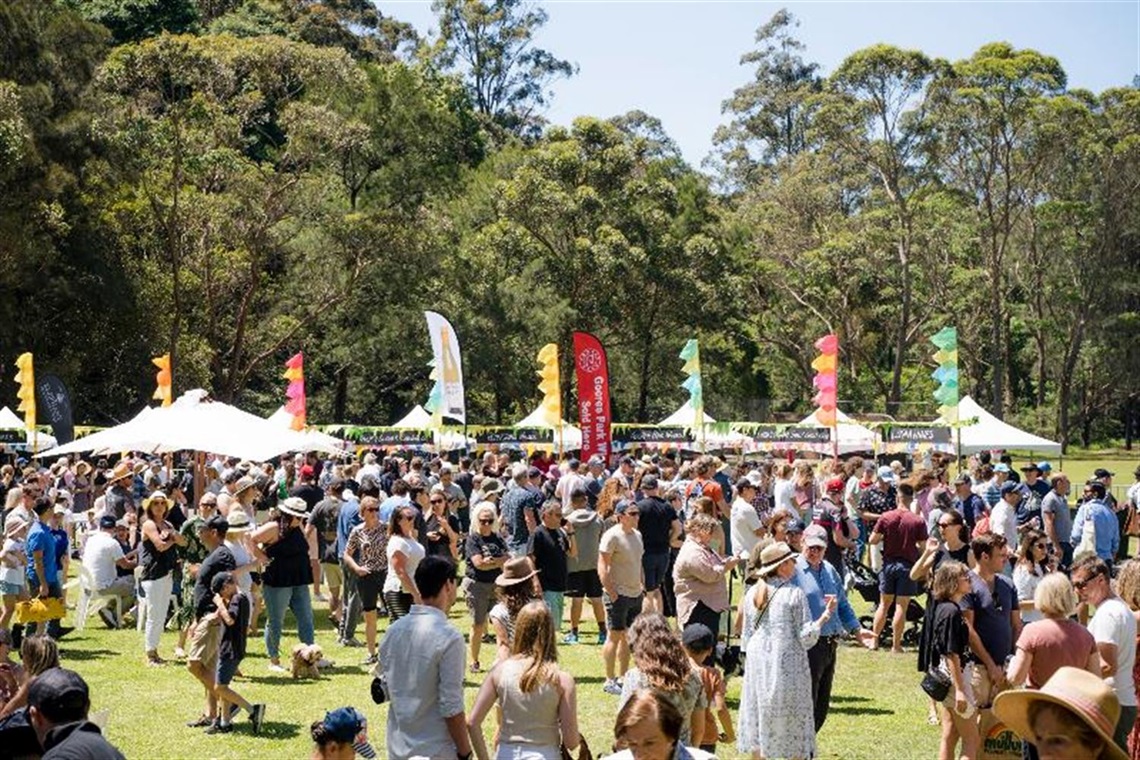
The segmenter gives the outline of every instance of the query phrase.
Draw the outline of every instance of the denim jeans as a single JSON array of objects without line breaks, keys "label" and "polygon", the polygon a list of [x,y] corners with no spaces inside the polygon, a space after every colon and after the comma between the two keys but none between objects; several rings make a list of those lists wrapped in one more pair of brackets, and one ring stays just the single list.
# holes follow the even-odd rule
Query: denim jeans
[{"label": "denim jeans", "polygon": [[340,637],[345,640],[354,638],[358,622],[361,616],[362,608],[361,601],[358,591],[356,574],[345,565],[342,560],[341,566],[342,570],[342,608],[341,612],[342,620],[339,633]]},{"label": "denim jeans", "polygon": [[145,651],[149,652],[156,651],[159,645],[161,634],[164,628],[172,596],[173,578],[172,574],[168,574],[160,578],[153,580],[142,580],[141,584],[145,593],[146,612],[145,635]]},{"label": "denim jeans", "polygon": [[551,613],[553,619],[555,631],[560,633],[563,620],[564,600],[564,592],[558,591],[543,591],[543,598]]},{"label": "denim jeans", "polygon": [[274,660],[279,659],[279,648],[286,608],[292,610],[297,622],[298,636],[302,643],[309,644],[314,643],[314,625],[309,585],[304,586],[284,587],[263,586],[262,592],[266,610],[267,620],[265,630],[265,640],[268,656]]}]

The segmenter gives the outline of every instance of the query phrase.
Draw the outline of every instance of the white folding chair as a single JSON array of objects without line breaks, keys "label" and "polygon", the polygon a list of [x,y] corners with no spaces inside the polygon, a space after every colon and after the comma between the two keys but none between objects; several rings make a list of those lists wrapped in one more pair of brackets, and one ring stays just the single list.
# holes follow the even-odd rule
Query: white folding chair
[{"label": "white folding chair", "polygon": [[95,580],[91,571],[78,562],[80,589],[75,618],[77,630],[84,630],[87,617],[105,608],[111,608],[117,621],[122,621],[122,599],[118,594],[111,592],[100,592],[94,590]]}]

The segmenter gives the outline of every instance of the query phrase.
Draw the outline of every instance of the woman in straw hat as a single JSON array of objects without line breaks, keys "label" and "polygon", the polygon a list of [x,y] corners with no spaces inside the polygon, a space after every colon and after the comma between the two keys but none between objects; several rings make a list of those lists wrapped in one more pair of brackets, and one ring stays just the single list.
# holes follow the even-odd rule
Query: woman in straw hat
[{"label": "woman in straw hat", "polygon": [[0,612],[0,629],[8,629],[13,618],[17,603],[27,598],[25,572],[27,564],[24,539],[28,530],[29,522],[17,516],[9,516],[4,525],[4,537],[2,549],[0,553],[0,595],[2,595],[2,612]]},{"label": "woman in straw hat", "polygon": [[173,572],[178,555],[175,546],[186,546],[186,539],[165,518],[171,504],[163,491],[155,491],[144,502],[146,519],[142,527],[142,538],[140,549],[141,585],[144,591],[147,616],[145,627],[145,648],[148,665],[161,665],[166,662],[157,654],[161,634],[164,628],[173,590]]},{"label": "woman in straw hat", "polygon": [[1078,668],[1062,667],[1038,690],[1017,690],[1004,692],[995,697],[993,712],[1003,723],[1035,746],[1040,760],[1127,760],[1128,754],[1113,742],[1113,733],[1120,714],[1120,705],[1111,687],[1100,677]]},{"label": "woman in straw hat", "polygon": [[806,653],[818,640],[821,628],[834,612],[838,600],[830,596],[820,617],[812,621],[805,594],[793,582],[797,554],[785,542],[757,546],[755,561],[761,580],[748,590],[741,602],[739,613],[744,621],[742,637],[747,657],[740,707],[738,749],[759,758],[809,758],[816,749],[809,662]]}]

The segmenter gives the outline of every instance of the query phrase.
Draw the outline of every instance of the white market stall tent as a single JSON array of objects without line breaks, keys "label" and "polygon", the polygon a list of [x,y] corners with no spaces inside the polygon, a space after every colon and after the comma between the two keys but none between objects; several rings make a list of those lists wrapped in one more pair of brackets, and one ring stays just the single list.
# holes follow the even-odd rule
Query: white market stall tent
[{"label": "white market stall tent", "polygon": [[959,400],[958,411],[960,420],[978,419],[974,425],[963,425],[960,429],[960,452],[964,455],[985,451],[1008,449],[1037,452],[1056,455],[1061,454],[1061,444],[1022,430],[999,419],[987,411],[968,395]]},{"label": "white market stall tent", "polygon": [[[838,436],[838,455],[843,455],[861,452],[870,452],[876,450],[877,434],[869,428],[857,423],[842,411],[836,409],[837,426],[831,433]],[[824,455],[831,454],[836,451],[834,442],[826,443],[795,443],[796,448],[810,450]],[[800,421],[799,425],[821,427],[813,412]]]},{"label": "white market stall tent", "polygon": [[416,404],[403,418],[392,424],[392,428],[418,430],[432,430],[433,444],[438,451],[450,451],[462,449],[475,445],[474,438],[466,437],[460,432],[440,430],[433,428],[434,421],[431,414],[420,404]]},{"label": "white market stall tent", "polygon": [[289,452],[307,450],[305,438],[298,432],[281,428],[267,420],[218,401],[210,400],[206,391],[196,388],[185,393],[170,406],[144,409],[140,414],[127,422],[41,453],[45,457],[89,451],[96,454],[138,451],[154,454],[178,451],[208,452],[255,461],[264,461]]},{"label": "white market stall tent", "polygon": [[[710,429],[718,422],[702,409],[699,420],[695,408],[687,401],[676,410],[657,424],[662,427],[682,427],[691,431],[694,441],[688,448],[699,449],[703,443],[704,450],[735,449],[749,449],[753,443],[753,439],[749,436],[733,430],[719,430]],[[704,430],[700,429],[703,424]]]},{"label": "white market stall tent", "polygon": [[[528,415],[512,426],[518,428],[527,428],[550,429],[554,431],[552,444],[543,443],[527,444],[528,446],[541,450],[551,449],[559,453],[581,449],[582,441],[582,434],[578,427],[562,419],[561,434],[557,427],[553,427],[547,424],[543,415],[543,410],[541,404]],[[561,449],[558,448],[561,441]]]},{"label": "white market stall tent", "polygon": [[41,431],[33,431],[27,428],[23,419],[10,410],[7,406],[0,408],[0,430],[7,431],[16,431],[16,437],[23,436],[23,441],[15,441],[7,445],[15,449],[31,451],[33,447],[42,450],[53,448],[57,445],[57,440],[51,435]]}]

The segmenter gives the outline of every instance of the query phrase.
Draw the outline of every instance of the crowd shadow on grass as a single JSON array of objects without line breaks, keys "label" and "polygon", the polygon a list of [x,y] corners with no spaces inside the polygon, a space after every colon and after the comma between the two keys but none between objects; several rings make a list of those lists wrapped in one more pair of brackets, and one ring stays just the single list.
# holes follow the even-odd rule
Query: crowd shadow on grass
[{"label": "crowd shadow on grass", "polygon": [[894,715],[895,711],[890,709],[875,707],[853,706],[832,706],[829,710],[829,714],[836,714],[860,716],[871,715]]},{"label": "crowd shadow on grass", "polygon": [[291,723],[268,721],[263,724],[260,734],[254,738],[271,739],[290,739],[300,735],[300,726]]},{"label": "crowd shadow on grass", "polygon": [[106,649],[72,649],[66,648],[61,650],[60,659],[64,661],[87,661],[103,659],[110,657],[118,657],[122,653]]}]

